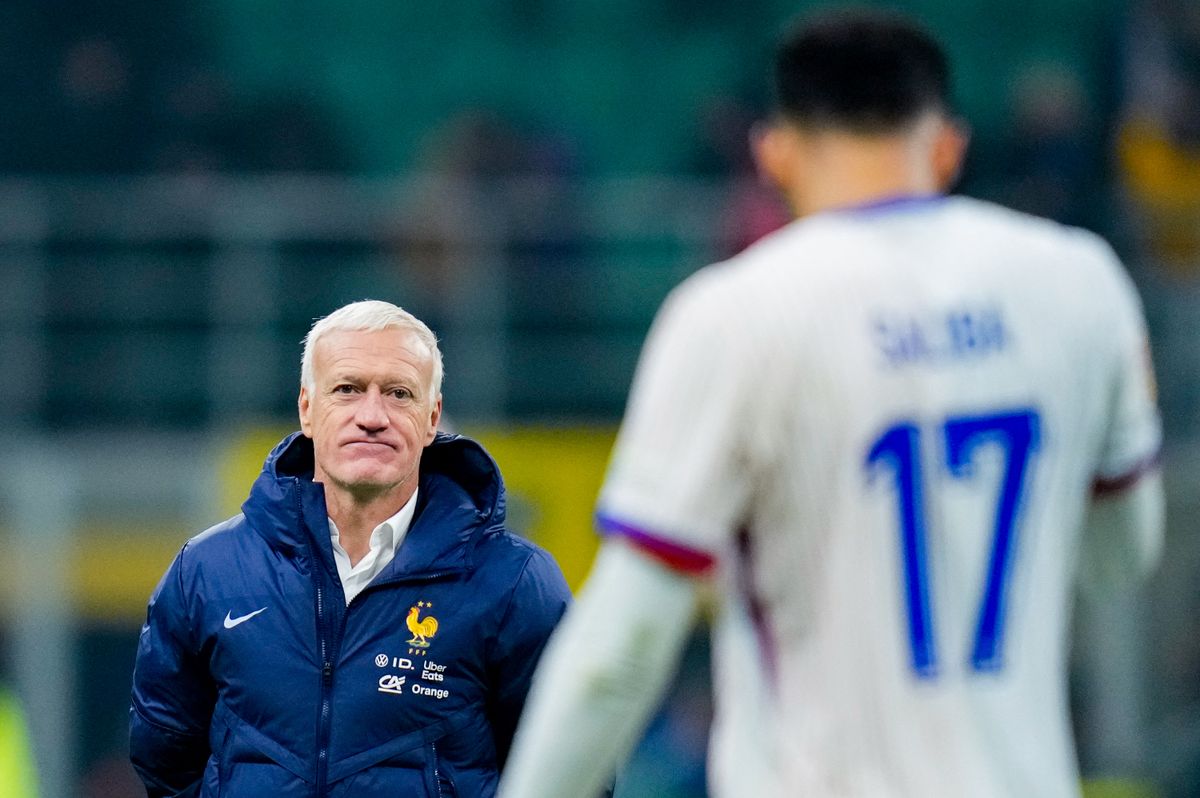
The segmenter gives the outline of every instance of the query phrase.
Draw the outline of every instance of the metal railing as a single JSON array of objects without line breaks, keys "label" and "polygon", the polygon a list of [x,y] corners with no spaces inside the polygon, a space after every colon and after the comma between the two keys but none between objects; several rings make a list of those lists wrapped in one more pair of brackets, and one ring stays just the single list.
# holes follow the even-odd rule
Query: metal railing
[{"label": "metal railing", "polygon": [[[315,317],[365,295],[396,299],[430,321],[444,341],[448,373],[447,406],[460,415],[484,419],[573,412],[611,416],[618,412],[640,338],[658,301],[682,276],[709,261],[721,248],[719,219],[728,188],[721,185],[661,178],[562,183],[526,179],[479,183],[420,178],[391,180],[290,176],[252,178],[164,177],[0,182],[0,374],[0,423],[18,427],[145,424],[178,427],[278,414],[293,399],[299,339]],[[576,358],[574,373],[555,359]]]}]

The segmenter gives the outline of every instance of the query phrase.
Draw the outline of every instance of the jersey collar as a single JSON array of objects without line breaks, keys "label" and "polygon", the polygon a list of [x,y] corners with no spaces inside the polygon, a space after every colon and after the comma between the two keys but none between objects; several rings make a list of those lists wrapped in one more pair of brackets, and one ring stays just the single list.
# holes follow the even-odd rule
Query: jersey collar
[{"label": "jersey collar", "polygon": [[830,214],[869,215],[905,210],[921,210],[938,205],[947,198],[944,194],[903,194],[880,198],[857,204],[838,207],[829,210]]}]

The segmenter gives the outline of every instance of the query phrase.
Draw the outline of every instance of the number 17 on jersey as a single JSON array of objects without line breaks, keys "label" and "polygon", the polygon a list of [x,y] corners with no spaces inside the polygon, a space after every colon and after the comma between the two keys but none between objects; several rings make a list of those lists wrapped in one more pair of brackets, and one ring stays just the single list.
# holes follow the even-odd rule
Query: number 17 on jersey
[{"label": "number 17 on jersey", "polygon": [[926,430],[911,421],[901,421],[887,428],[871,445],[864,464],[871,479],[881,471],[890,472],[896,489],[904,594],[912,669],[920,679],[934,679],[938,673],[938,660],[930,598],[931,590],[928,569],[928,526],[924,495],[926,488],[920,453],[923,439],[933,432],[944,450],[943,462],[950,475],[957,479],[973,478],[972,458],[977,448],[987,444],[999,446],[1003,450],[1004,464],[996,504],[983,594],[980,601],[969,666],[977,673],[1002,669],[1006,599],[1011,565],[1019,540],[1021,499],[1040,441],[1041,417],[1035,409],[1024,408],[986,414],[948,417],[935,430]]}]

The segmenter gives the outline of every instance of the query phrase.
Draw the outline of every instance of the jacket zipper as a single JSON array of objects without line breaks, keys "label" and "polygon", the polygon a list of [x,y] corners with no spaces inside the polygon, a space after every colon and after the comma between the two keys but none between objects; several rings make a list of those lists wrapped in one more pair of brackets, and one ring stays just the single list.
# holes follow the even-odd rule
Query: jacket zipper
[{"label": "jacket zipper", "polygon": [[432,742],[430,744],[433,760],[433,772],[434,782],[437,798],[443,798],[441,783],[439,764],[439,760],[436,747],[436,743]]},{"label": "jacket zipper", "polygon": [[[336,648],[330,638],[330,623],[327,616],[326,597],[322,582],[322,570],[324,566],[321,562],[319,553],[314,552],[311,572],[315,582],[319,644],[321,663],[321,707],[318,734],[317,768],[316,779],[316,794],[321,797],[326,793],[328,769],[328,750],[331,733],[332,707],[333,657]],[[303,518],[303,504],[299,489],[296,490],[296,499],[299,515]]]},{"label": "jacket zipper", "polygon": [[[329,647],[327,639],[328,624],[325,615],[324,592],[318,575],[316,587],[318,622],[322,668],[321,687],[321,708],[319,728],[316,783],[318,795],[324,795],[328,768],[328,746],[331,728],[331,708],[332,664],[329,657]],[[314,576],[316,567],[320,567],[320,563],[314,563]]]}]

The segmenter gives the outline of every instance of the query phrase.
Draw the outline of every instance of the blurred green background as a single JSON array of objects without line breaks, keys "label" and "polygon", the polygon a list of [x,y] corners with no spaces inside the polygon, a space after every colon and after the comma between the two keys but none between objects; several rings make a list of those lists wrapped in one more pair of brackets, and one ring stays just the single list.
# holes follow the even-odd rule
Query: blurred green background
[{"label": "blurred green background", "polygon": [[[377,0],[221,0],[6,1],[0,11],[0,333],[0,544],[7,577],[0,581],[0,677],[25,704],[44,797],[142,795],[124,758],[130,668],[145,601],[169,559],[187,537],[234,512],[266,451],[293,423],[301,339],[313,319],[348,301],[372,296],[398,302],[428,321],[444,342],[447,412],[456,429],[480,437],[496,455],[509,481],[513,527],[551,548],[577,585],[592,557],[591,508],[643,337],[661,297],[687,273],[736,251],[787,220],[775,197],[756,181],[745,137],[765,108],[770,48],[785,22],[813,3],[617,0],[408,3]],[[1200,795],[1200,544],[1194,535],[1200,492],[1200,7],[1194,0],[915,0],[886,4],[913,11],[944,39],[955,65],[958,110],[973,132],[972,151],[958,190],[1102,232],[1120,251],[1147,304],[1164,413],[1170,515],[1165,563],[1146,590],[1079,607],[1071,680],[1082,760],[1092,795]],[[701,796],[708,707],[704,639],[695,638],[674,691],[630,765],[619,796]]]}]

